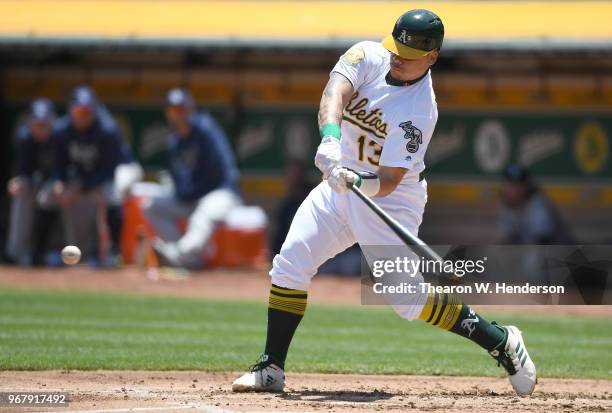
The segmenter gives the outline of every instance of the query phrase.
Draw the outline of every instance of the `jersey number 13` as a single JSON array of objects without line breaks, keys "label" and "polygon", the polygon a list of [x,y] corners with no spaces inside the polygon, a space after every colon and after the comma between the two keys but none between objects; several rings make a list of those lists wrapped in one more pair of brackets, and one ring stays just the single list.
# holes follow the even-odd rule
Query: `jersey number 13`
[{"label": "jersey number 13", "polygon": [[[364,161],[367,159],[368,162],[373,165],[378,166],[380,158],[382,152],[382,148],[379,144],[372,140],[368,139],[366,135],[360,135],[357,140],[358,144],[358,155],[359,161]],[[371,156],[367,156],[365,153],[366,143],[369,148],[372,148],[372,152]]]}]

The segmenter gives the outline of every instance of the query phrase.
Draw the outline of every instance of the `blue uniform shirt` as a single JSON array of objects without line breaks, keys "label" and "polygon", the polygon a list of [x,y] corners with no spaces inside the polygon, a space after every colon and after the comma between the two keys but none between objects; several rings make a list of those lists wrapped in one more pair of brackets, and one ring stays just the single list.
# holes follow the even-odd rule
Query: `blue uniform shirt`
[{"label": "blue uniform shirt", "polygon": [[[105,105],[98,103],[98,108],[97,112],[98,118],[102,120],[102,124],[105,125],[105,129],[111,129],[116,128],[120,133],[119,127],[115,119]],[[120,132],[121,145],[121,158],[118,164],[125,164],[135,162],[136,160],[133,154],[131,146]]]},{"label": "blue uniform shirt", "polygon": [[95,188],[107,182],[112,182],[116,166],[120,164],[125,156],[123,152],[123,139],[120,131],[115,122],[99,115],[90,128],[84,132],[79,132],[73,127],[69,115],[59,119],[57,128],[58,140],[58,168],[57,172],[58,178],[64,181],[79,182],[85,191]]},{"label": "blue uniform shirt", "polygon": [[44,142],[36,141],[32,136],[30,126],[24,125],[18,129],[16,139],[16,149],[17,175],[28,180],[32,183],[39,183],[51,177],[54,171],[56,151],[53,134]]},{"label": "blue uniform shirt", "polygon": [[193,201],[216,189],[225,188],[238,192],[238,186],[239,174],[233,154],[225,134],[210,114],[203,113],[194,116],[191,120],[191,127],[190,136],[183,138],[174,133],[170,138],[168,150],[170,172],[174,182],[176,195],[180,200]]}]

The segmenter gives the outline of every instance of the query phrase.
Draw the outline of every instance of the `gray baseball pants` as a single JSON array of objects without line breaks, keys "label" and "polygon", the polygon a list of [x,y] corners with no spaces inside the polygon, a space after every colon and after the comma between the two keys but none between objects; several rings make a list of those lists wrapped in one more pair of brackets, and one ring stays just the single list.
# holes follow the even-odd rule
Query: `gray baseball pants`
[{"label": "gray baseball pants", "polygon": [[[161,239],[167,242],[176,243],[180,256],[181,265],[192,268],[202,267],[202,253],[213,232],[215,226],[225,218],[233,208],[241,204],[241,198],[234,192],[227,189],[218,189],[211,192],[194,202],[183,202],[172,196],[155,197],[149,200],[144,206],[144,214]],[[177,226],[178,219],[187,219],[186,233],[182,234]]]}]

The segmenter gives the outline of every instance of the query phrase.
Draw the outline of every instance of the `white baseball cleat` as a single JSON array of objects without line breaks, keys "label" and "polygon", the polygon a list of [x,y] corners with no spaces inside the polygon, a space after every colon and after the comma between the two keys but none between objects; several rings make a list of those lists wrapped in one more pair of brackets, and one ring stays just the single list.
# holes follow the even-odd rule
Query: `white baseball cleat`
[{"label": "white baseball cleat", "polygon": [[504,344],[500,345],[498,349],[495,349],[489,353],[498,361],[498,365],[502,365],[506,369],[510,381],[517,394],[522,395],[530,395],[534,390],[537,380],[535,366],[528,353],[523,340],[521,331],[516,326],[499,326],[505,330],[507,334],[507,338]]},{"label": "white baseball cleat", "polygon": [[263,355],[258,363],[251,367],[250,372],[246,373],[234,381],[232,385],[232,391],[237,392],[282,392],[285,384],[285,377],[283,369],[268,360],[267,356]]}]

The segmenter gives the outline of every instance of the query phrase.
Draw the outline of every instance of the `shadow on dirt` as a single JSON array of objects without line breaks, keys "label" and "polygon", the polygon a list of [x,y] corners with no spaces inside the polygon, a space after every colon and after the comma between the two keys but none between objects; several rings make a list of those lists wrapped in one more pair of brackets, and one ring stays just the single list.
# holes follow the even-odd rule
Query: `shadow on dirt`
[{"label": "shadow on dirt", "polygon": [[278,395],[279,398],[287,400],[295,400],[315,402],[342,401],[360,403],[367,403],[376,401],[389,399],[395,396],[396,394],[375,390],[370,392],[364,391],[330,391],[308,390],[303,390],[301,391],[291,391]]}]

